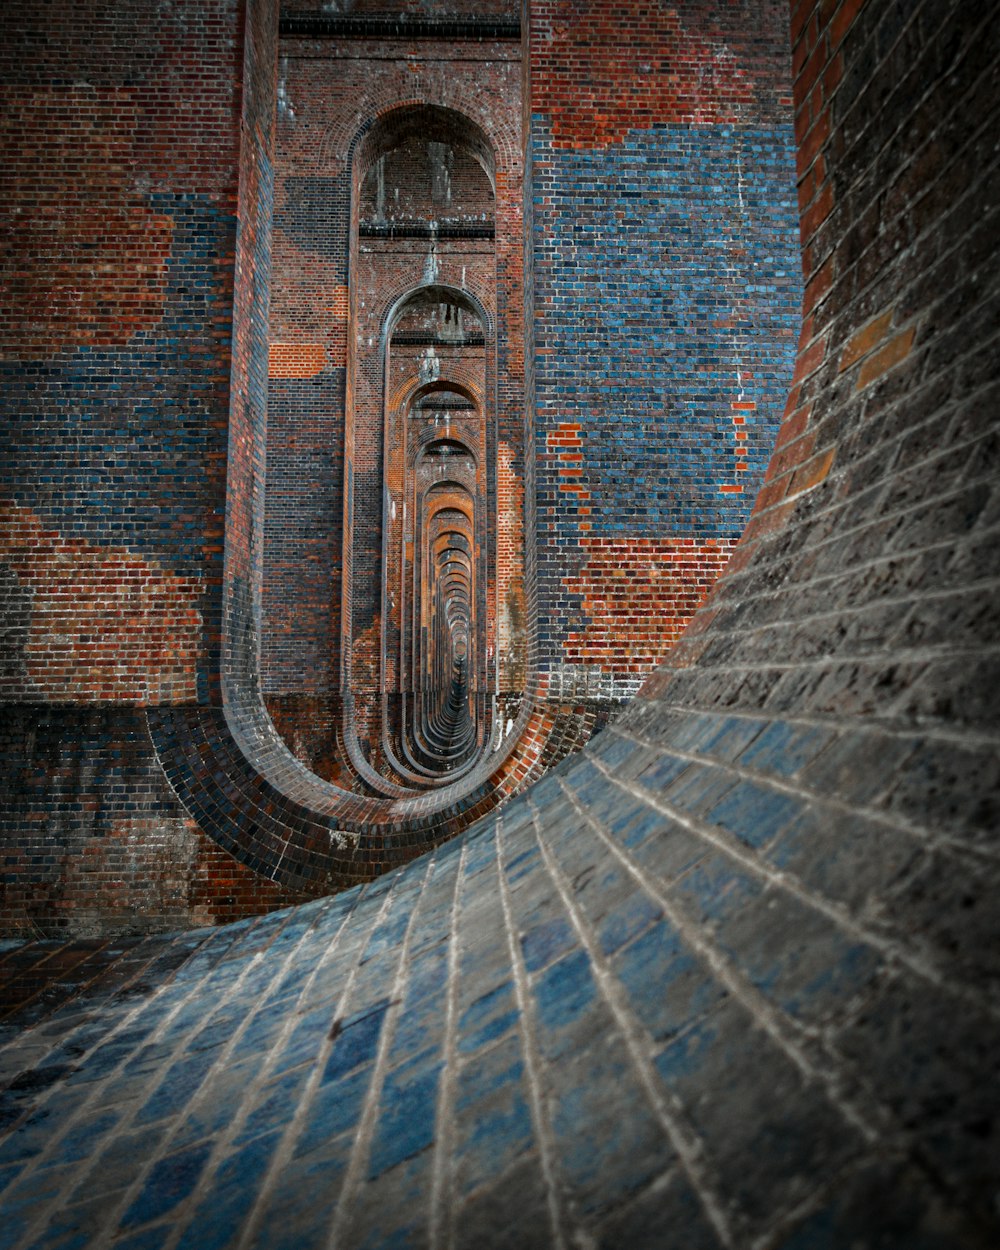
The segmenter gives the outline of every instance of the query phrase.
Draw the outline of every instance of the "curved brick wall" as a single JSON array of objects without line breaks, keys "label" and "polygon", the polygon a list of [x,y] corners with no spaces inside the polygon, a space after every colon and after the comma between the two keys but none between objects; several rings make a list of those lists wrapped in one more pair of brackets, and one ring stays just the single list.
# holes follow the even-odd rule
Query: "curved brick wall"
[{"label": "curved brick wall", "polygon": [[785,425],[754,518],[729,570],[676,653],[619,720],[520,799],[403,870],[333,898],[205,933],[114,943],[18,945],[1,953],[8,1013],[0,1043],[6,1137],[0,1144],[4,1242],[16,1248],[95,1243],[119,1246],[559,1246],[987,1250],[1000,1236],[996,1199],[998,1022],[995,655],[996,437],[996,80],[991,15],[956,0],[917,0],[911,5],[800,2],[792,11],[807,311]]}]

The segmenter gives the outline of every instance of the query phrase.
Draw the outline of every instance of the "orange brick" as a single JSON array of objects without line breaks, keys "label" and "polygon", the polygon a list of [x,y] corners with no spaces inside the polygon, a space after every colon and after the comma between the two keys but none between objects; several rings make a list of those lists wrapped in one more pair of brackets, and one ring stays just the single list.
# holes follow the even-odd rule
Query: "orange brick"
[{"label": "orange brick", "polygon": [[793,497],[811,489],[822,482],[827,477],[835,459],[836,449],[831,447],[803,465],[796,473],[789,491],[789,496]]},{"label": "orange brick", "polygon": [[796,410],[785,418],[779,431],[775,446],[775,451],[789,444],[801,436],[805,429],[811,409],[811,405]]},{"label": "orange brick", "polygon": [[842,353],[839,368],[841,373],[871,351],[884,339],[891,325],[894,310],[890,309],[881,314],[855,333],[847,343]]},{"label": "orange brick", "polygon": [[804,296],[804,309],[811,312],[829,291],[833,284],[833,267],[832,258],[828,258],[826,262],[818,269],[808,281]]},{"label": "orange brick", "polygon": [[801,233],[803,239],[810,239],[816,230],[829,215],[833,207],[833,193],[831,184],[827,182],[822,187],[812,204],[801,214]]},{"label": "orange brick", "polygon": [[269,354],[269,376],[275,378],[303,378],[316,377],[326,366],[326,354],[322,343],[271,343]]},{"label": "orange brick", "polygon": [[844,0],[842,7],[831,23],[829,30],[831,47],[836,48],[850,28],[866,0]]},{"label": "orange brick", "polygon": [[860,371],[856,387],[859,390],[867,386],[903,360],[909,355],[915,335],[915,328],[912,327],[898,335],[876,354],[867,360]]}]

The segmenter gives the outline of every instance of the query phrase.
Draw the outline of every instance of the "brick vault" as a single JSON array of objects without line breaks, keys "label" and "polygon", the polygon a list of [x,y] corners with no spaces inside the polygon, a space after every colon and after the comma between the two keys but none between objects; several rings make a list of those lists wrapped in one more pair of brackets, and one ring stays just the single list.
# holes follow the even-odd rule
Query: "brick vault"
[{"label": "brick vault", "polygon": [[9,3],[0,17],[5,185],[0,348],[7,436],[0,470],[3,924],[0,952],[0,1246],[163,1246],[989,1247],[997,1243],[997,575],[997,46],[991,15],[953,0],[678,1],[670,6],[559,0],[347,5],[79,0],[59,7]]}]

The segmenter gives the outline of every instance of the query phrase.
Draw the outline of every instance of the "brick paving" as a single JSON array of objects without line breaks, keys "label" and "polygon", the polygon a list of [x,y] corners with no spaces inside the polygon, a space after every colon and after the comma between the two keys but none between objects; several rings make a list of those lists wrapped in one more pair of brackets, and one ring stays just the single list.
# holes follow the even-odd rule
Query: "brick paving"
[{"label": "brick paving", "polygon": [[[716,1246],[861,1244],[985,1247],[993,1143],[971,1125],[1000,1111],[1000,1088],[981,1079],[993,1063],[1000,1005],[981,991],[985,962],[995,980],[998,961],[973,944],[931,942],[922,880],[965,836],[974,854],[975,828],[936,836],[906,802],[906,765],[927,749],[924,736],[845,730],[828,723],[678,712],[643,700],[626,717],[500,814],[399,872],[335,897],[213,930],[111,945],[32,943],[4,951],[3,1114],[10,1128],[0,1150],[2,1247],[115,1246]],[[857,763],[834,799],[814,788],[851,758]]]}]

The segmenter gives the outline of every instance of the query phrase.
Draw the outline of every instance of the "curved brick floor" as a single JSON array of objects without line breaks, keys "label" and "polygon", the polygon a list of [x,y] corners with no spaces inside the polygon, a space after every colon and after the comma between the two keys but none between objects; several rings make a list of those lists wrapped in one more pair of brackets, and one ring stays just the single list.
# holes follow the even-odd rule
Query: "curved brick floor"
[{"label": "curved brick floor", "polygon": [[[218,930],[116,946],[16,947],[6,957],[26,999],[7,1023],[1,1058],[6,1116],[17,1124],[0,1147],[1,1247],[425,1246],[788,1247],[940,1247],[996,1245],[995,1159],[987,1125],[997,1107],[998,1005],[973,987],[997,961],[974,930],[936,948],[911,934],[927,903],[919,884],[937,851],[914,790],[924,738],[742,716],[681,715],[654,701],[637,701],[627,717],[498,816],[397,873],[340,896]],[[842,783],[835,801],[820,793],[833,776]]]}]

